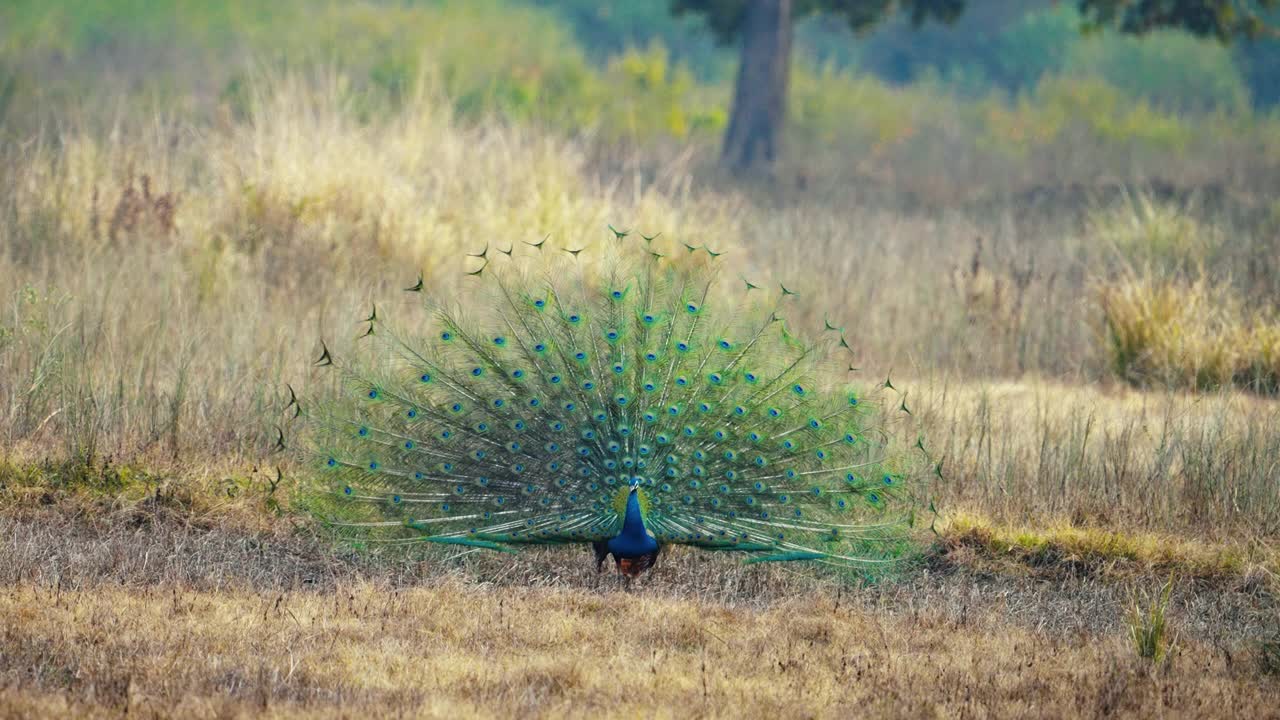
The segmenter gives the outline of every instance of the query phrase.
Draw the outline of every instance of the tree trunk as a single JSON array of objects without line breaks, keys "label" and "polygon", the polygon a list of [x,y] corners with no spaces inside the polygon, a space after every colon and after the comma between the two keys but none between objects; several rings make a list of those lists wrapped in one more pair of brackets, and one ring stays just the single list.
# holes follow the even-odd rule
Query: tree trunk
[{"label": "tree trunk", "polygon": [[731,117],[722,152],[721,162],[731,169],[742,170],[771,166],[779,155],[788,84],[792,32],[791,13],[792,0],[749,0],[742,30],[742,46]]}]

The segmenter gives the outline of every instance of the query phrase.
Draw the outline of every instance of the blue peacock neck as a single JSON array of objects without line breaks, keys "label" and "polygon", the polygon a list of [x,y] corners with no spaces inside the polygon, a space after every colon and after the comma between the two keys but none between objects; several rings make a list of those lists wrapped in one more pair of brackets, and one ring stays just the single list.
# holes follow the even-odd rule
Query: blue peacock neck
[{"label": "blue peacock neck", "polygon": [[622,530],[618,535],[608,541],[608,547],[617,557],[636,557],[654,552],[658,547],[656,540],[647,532],[642,515],[637,489],[633,487],[628,495]]}]

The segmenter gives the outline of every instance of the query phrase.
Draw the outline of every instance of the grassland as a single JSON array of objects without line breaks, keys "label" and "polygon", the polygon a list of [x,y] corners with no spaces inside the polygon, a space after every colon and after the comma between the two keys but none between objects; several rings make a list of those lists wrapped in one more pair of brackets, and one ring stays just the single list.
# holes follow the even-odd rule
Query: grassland
[{"label": "grassland", "polygon": [[[977,105],[918,87],[895,91],[857,77],[827,77],[886,116],[991,118],[1009,145],[994,151],[970,124],[916,127],[922,147],[891,137],[848,174],[802,161],[764,183],[730,183],[707,165],[709,129],[593,132],[582,125],[625,126],[613,116],[555,117],[485,104],[475,87],[505,88],[504,61],[472,64],[480,80],[438,70],[470,61],[446,42],[405,66],[395,93],[359,82],[367,56],[251,70],[227,93],[176,73],[152,100],[109,77],[94,89],[110,116],[55,93],[29,95],[0,119],[0,671],[0,716],[498,715],[923,716],[1267,715],[1280,688],[1280,414],[1274,297],[1280,292],[1280,209],[1267,189],[1276,172],[1274,119],[1169,115],[1067,87],[1009,104]],[[882,577],[845,577],[810,568],[752,566],[676,551],[633,593],[594,573],[581,552],[534,551],[512,559],[471,553],[358,549],[336,542],[304,511],[308,478],[286,458],[269,452],[289,381],[304,396],[332,380],[311,367],[321,336],[339,353],[351,347],[370,302],[405,324],[417,318],[401,290],[418,276],[444,292],[465,287],[463,252],[552,236],[552,247],[602,241],[607,221],[722,250],[725,272],[798,289],[797,326],[844,325],[856,350],[854,381],[901,407],[888,430],[903,448],[921,440],[943,463],[938,522],[912,561]],[[1135,652],[1125,614],[1138,590],[1153,591],[1172,575],[1170,659],[1156,664]],[[344,9],[373,35],[445,19],[482,36],[495,11]],[[1111,123],[1108,147],[1092,129],[1104,115],[1195,138],[1160,155],[1158,173],[1176,186],[1127,182],[1156,145]],[[65,64],[48,59],[48,34],[22,51],[0,47],[19,70],[76,86],[86,50],[69,39]],[[715,108],[718,90],[663,74],[661,85],[693,83],[667,101]],[[863,142],[814,130],[849,107],[797,124],[815,144]],[[646,78],[653,57],[634,55],[604,71]],[[1116,171],[1124,182],[1081,187],[1075,179]],[[922,146],[957,161],[935,174]],[[207,27],[240,27],[268,21],[242,14]],[[1076,165],[1060,177],[1045,169],[1068,155]],[[987,184],[981,193],[962,187],[973,173]],[[1040,140],[1017,129],[1059,128]]]}]

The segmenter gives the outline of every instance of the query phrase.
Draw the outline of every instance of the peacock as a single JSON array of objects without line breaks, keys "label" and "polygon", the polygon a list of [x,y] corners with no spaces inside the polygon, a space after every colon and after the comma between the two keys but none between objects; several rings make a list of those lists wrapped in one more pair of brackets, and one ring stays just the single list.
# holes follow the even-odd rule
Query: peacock
[{"label": "peacock", "polygon": [[[881,402],[847,382],[852,350],[844,330],[829,323],[808,339],[784,318],[799,293],[781,284],[776,292],[723,270],[720,252],[686,243],[663,253],[653,237],[610,228],[599,262],[589,262],[578,248],[557,253],[543,240],[522,253],[470,254],[482,265],[462,279],[463,288],[434,299],[422,276],[406,291],[424,299],[429,318],[413,331],[397,330],[373,309],[352,361],[341,360],[322,342],[317,365],[338,373],[337,392],[292,410],[306,421],[308,459],[335,504],[352,503],[353,511],[328,520],[394,541],[432,543],[507,552],[529,545],[590,544],[598,573],[609,558],[628,582],[654,566],[664,547],[676,545],[744,554],[748,562],[810,561],[853,566],[891,562],[900,555],[927,495],[927,473],[919,459],[891,446]],[[895,389],[888,379],[874,389]]]}]

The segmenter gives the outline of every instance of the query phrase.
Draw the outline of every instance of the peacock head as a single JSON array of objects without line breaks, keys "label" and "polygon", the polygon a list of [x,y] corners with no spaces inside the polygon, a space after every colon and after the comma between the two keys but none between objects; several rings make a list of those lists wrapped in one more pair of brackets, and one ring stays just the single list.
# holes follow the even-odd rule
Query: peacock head
[{"label": "peacock head", "polygon": [[629,478],[626,484],[618,488],[614,498],[614,509],[621,516],[626,516],[637,512],[641,520],[647,519],[651,505],[651,501],[649,495],[644,488],[644,479],[638,476]]}]

